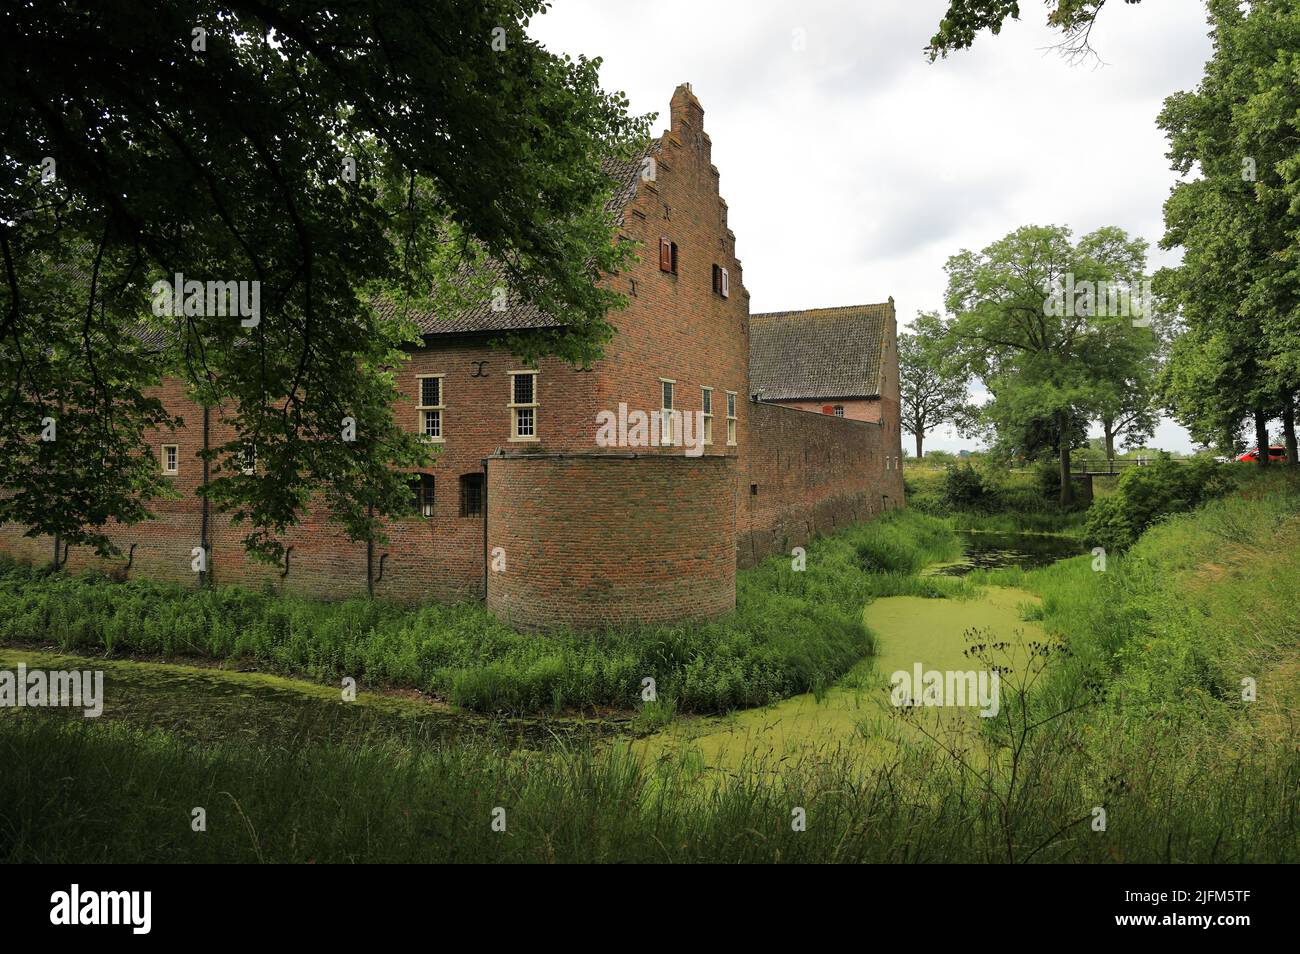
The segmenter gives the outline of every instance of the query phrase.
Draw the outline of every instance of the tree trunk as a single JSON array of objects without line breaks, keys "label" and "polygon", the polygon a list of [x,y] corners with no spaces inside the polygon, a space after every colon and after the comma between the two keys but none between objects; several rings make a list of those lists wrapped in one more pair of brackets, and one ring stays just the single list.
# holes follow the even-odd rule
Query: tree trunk
[{"label": "tree trunk", "polygon": [[1267,429],[1267,416],[1263,410],[1255,409],[1254,415],[1257,450],[1257,466],[1266,467],[1269,462],[1269,441]]},{"label": "tree trunk", "polygon": [[915,435],[916,453],[918,461],[922,458],[923,454],[922,450],[923,446],[923,430],[918,428]]},{"label": "tree trunk", "polygon": [[1059,501],[1063,508],[1073,504],[1073,494],[1072,483],[1070,479],[1070,439],[1068,431],[1068,419],[1064,413],[1058,413],[1060,464],[1060,496]]},{"label": "tree trunk", "polygon": [[1295,410],[1294,395],[1289,394],[1284,397],[1283,412],[1283,419],[1284,435],[1288,466],[1293,467],[1300,466],[1300,461],[1297,460],[1297,442],[1295,426]]},{"label": "tree trunk", "polygon": [[1105,449],[1108,470],[1113,473],[1115,453],[1114,451],[1115,435],[1110,423],[1104,419],[1102,420],[1104,437]]},{"label": "tree trunk", "polygon": [[200,534],[200,545],[203,552],[204,570],[198,574],[198,585],[202,587],[207,586],[210,580],[209,526],[210,520],[210,506],[207,491],[209,487],[210,473],[209,453],[210,447],[210,408],[205,404],[203,408],[203,417],[202,436],[203,444],[201,517]]}]

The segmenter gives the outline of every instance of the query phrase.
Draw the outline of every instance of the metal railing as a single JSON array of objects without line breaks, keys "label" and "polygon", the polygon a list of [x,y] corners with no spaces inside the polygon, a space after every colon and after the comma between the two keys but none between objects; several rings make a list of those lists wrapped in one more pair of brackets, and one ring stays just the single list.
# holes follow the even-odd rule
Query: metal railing
[{"label": "metal railing", "polygon": [[[1071,460],[1070,473],[1075,474],[1112,475],[1121,473],[1126,469],[1144,466],[1149,466],[1161,459],[1156,456],[1141,456],[1134,458],[1111,458],[1103,460]],[[1186,463],[1188,458],[1169,458],[1174,463]]]}]

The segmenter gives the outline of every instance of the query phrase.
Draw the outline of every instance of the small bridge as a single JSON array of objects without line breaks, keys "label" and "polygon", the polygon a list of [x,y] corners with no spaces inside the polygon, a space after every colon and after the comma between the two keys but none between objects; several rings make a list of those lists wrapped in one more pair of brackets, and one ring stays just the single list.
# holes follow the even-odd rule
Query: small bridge
[{"label": "small bridge", "polygon": [[[1157,462],[1161,458],[1153,456],[1132,458],[1097,460],[1071,460],[1070,471],[1072,475],[1087,475],[1091,476],[1110,475],[1117,475],[1135,467],[1150,466]],[[1169,458],[1174,463],[1187,463],[1187,458]]]}]

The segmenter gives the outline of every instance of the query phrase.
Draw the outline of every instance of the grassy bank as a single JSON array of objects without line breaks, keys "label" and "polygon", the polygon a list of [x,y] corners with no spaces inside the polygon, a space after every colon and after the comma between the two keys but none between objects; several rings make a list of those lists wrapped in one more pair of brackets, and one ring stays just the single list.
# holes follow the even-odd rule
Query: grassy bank
[{"label": "grassy bank", "polygon": [[1105,783],[1120,802],[1131,806],[1138,791],[1163,792],[1171,808],[1194,817],[1204,814],[1203,802],[1228,804],[1238,792],[1238,809],[1209,817],[1202,838],[1236,846],[1243,837],[1260,837],[1274,842],[1279,856],[1295,860],[1300,814],[1295,727],[1300,717],[1300,500],[1300,484],[1293,475],[1241,472],[1235,490],[1190,512],[1165,517],[1119,556],[1077,558],[1032,571],[1005,569],[973,574],[971,582],[1020,586],[1041,596],[1041,606],[1028,611],[1049,632],[1068,640],[1069,651],[1050,670],[1035,700],[1039,711],[1061,711],[1085,695],[1093,702],[1077,716],[1083,742],[1075,770],[1083,782]]},{"label": "grassy bank", "polygon": [[654,678],[663,710],[707,712],[762,704],[828,684],[872,650],[871,638],[860,618],[867,600],[918,586],[912,574],[926,563],[954,557],[958,544],[944,522],[903,510],[809,544],[804,571],[795,571],[790,557],[775,558],[738,574],[736,611],[710,622],[581,633],[563,629],[523,635],[492,617],[480,603],[413,609],[365,599],[331,603],[269,595],[236,587],[201,590],[142,580],[119,583],[97,576],[71,577],[10,564],[0,575],[0,641],[86,654],[220,660],[333,682],[348,675],[369,686],[415,688],[475,711],[521,713],[595,707],[631,708],[640,704],[643,678]]}]

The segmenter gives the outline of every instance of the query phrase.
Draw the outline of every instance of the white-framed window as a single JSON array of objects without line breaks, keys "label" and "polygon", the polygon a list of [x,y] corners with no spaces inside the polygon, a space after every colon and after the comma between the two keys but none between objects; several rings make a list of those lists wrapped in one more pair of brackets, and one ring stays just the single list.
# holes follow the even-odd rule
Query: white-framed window
[{"label": "white-framed window", "polygon": [[418,400],[417,411],[417,425],[420,433],[427,441],[440,442],[444,441],[443,418],[445,403],[444,374],[417,375]]},{"label": "white-framed window", "polygon": [[161,457],[162,473],[169,475],[177,475],[179,460],[178,445],[171,444],[161,446]]},{"label": "white-framed window", "polygon": [[728,391],[726,393],[727,402],[726,406],[727,416],[727,443],[730,447],[736,445],[736,430],[737,426],[736,409],[736,392]]},{"label": "white-framed window", "polygon": [[242,452],[241,471],[246,475],[254,475],[257,471],[257,452],[256,445],[251,443],[243,445]]},{"label": "white-framed window", "polygon": [[661,386],[661,434],[660,441],[662,445],[669,446],[673,445],[676,439],[673,423],[673,413],[675,406],[675,379],[660,378]]},{"label": "white-framed window", "polygon": [[539,441],[537,416],[539,407],[538,396],[538,372],[530,370],[509,372],[510,384],[510,400],[508,406],[511,412],[511,441]]},{"label": "white-framed window", "polygon": [[706,445],[712,444],[712,428],[713,424],[712,401],[713,389],[709,387],[702,387],[702,442]]},{"label": "white-framed window", "polygon": [[834,416],[842,418],[845,416],[845,408],[841,405],[836,405],[833,410]]}]

